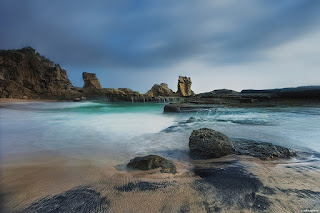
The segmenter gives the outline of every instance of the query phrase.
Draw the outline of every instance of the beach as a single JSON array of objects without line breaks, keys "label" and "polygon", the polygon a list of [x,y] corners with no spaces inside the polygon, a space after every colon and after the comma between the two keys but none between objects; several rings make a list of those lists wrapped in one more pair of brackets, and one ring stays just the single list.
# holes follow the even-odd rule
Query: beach
[{"label": "beach", "polygon": [[[71,212],[73,205],[84,202],[89,212],[244,212],[299,212],[307,210],[320,210],[319,202],[320,187],[318,180],[320,176],[318,139],[320,135],[319,123],[320,119],[319,109],[312,107],[274,108],[220,108],[201,110],[192,113],[170,114],[163,113],[164,103],[126,103],[92,102],[12,102],[2,103],[0,108],[1,124],[1,187],[4,212],[45,212],[59,203],[65,203],[64,210]],[[250,140],[269,142],[295,150],[298,156],[290,159],[262,160],[256,157],[241,155],[229,155],[218,159],[197,160],[190,158],[188,146],[189,138],[192,131],[204,127],[222,132],[231,138],[242,138]],[[160,169],[144,171],[127,169],[126,165],[132,158],[150,154],[157,154],[173,161],[177,168],[177,174],[160,173]]]}]

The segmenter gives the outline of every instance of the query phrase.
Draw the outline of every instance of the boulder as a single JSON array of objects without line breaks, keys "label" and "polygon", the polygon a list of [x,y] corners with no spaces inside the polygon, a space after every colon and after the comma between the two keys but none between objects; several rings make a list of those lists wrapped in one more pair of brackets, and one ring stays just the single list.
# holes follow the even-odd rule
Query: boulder
[{"label": "boulder", "polygon": [[159,84],[155,84],[145,95],[149,97],[156,97],[160,96],[165,97],[171,97],[175,95],[175,93],[170,89],[169,89],[167,84],[163,83],[162,82],[159,86]]},{"label": "boulder", "polygon": [[235,151],[233,143],[227,136],[220,132],[211,129],[205,128],[200,128],[202,129],[194,130],[192,133],[189,139],[189,143],[190,155],[195,158],[217,158],[222,157],[226,155],[233,154],[235,153]]},{"label": "boulder", "polygon": [[189,96],[193,96],[194,94],[194,93],[191,89],[191,83],[192,85],[191,79],[192,78],[188,77],[179,76],[178,83],[178,89],[177,94],[180,96],[184,96],[182,97]]},{"label": "boulder", "polygon": [[84,84],[83,89],[90,90],[98,90],[102,89],[102,88],[98,79],[99,78],[97,78],[95,73],[91,73],[83,72],[82,74],[84,82]]},{"label": "boulder", "polygon": [[160,156],[156,155],[147,155],[149,156],[137,157],[136,157],[130,161],[127,165],[129,168],[133,168],[145,171],[148,170],[159,168],[161,168],[161,172],[164,173],[170,173],[175,174],[176,172],[176,168],[172,161],[170,161]]}]

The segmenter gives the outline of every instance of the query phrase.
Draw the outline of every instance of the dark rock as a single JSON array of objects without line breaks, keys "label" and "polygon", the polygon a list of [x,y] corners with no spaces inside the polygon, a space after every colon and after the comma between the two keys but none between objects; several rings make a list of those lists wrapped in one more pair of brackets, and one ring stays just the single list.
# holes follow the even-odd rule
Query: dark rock
[{"label": "dark rock", "polygon": [[97,78],[95,73],[91,73],[83,72],[82,74],[84,82],[84,84],[83,89],[88,90],[98,90],[102,89],[102,88],[98,79],[99,78]]},{"label": "dark rock", "polygon": [[116,187],[117,190],[123,192],[140,191],[155,191],[159,189],[167,188],[169,186],[173,184],[169,182],[154,183],[156,182],[147,182],[141,181],[143,182],[129,182],[129,183],[125,185],[120,187]]},{"label": "dark rock", "polygon": [[235,148],[236,150],[236,154],[243,155],[247,155],[260,158],[262,160],[271,160],[281,158],[288,158],[295,157],[296,155],[295,151],[289,149],[284,147],[265,142],[259,142],[250,140],[235,138],[237,139],[233,139]]},{"label": "dark rock", "polygon": [[147,156],[141,157],[137,157],[131,160],[130,161],[127,166],[130,168],[133,168],[143,170],[145,171],[148,170],[159,168],[161,167],[161,172],[164,173],[171,173],[175,174],[176,172],[176,168],[172,161],[170,161],[164,158],[157,155],[149,155]]},{"label": "dark rock", "polygon": [[239,96],[240,93],[233,90],[225,89],[217,89],[219,90],[214,90],[210,92],[201,93],[197,95],[198,97],[203,98],[227,98],[235,96]]},{"label": "dark rock", "polygon": [[[263,188],[263,184],[260,179],[247,170],[241,165],[232,165],[220,168],[215,168],[210,165],[198,165],[196,164],[194,169],[195,175],[199,176],[201,179],[194,181],[194,188],[204,197],[205,206],[208,212],[216,212],[215,208],[217,207],[216,205],[222,204],[222,206],[217,206],[227,211],[228,213],[228,208],[236,205],[242,208],[246,209],[250,209],[254,204],[257,196],[256,194]],[[258,200],[256,205],[263,203]],[[264,207],[268,207],[268,205],[263,205]]]},{"label": "dark rock", "polygon": [[180,96],[184,96],[182,97],[189,96],[193,96],[194,94],[194,93],[191,89],[191,83],[192,85],[191,79],[192,78],[188,77],[179,76],[178,83],[178,89],[177,94]]},{"label": "dark rock", "polygon": [[70,190],[50,198],[45,198],[31,205],[27,208],[19,212],[28,213],[45,213],[66,212],[74,213],[83,212],[107,212],[109,208],[109,201],[105,198],[101,197],[100,193],[94,190],[86,188],[79,188]]},{"label": "dark rock", "polygon": [[211,129],[205,128],[201,128],[203,129],[194,130],[191,135],[189,139],[189,143],[190,155],[195,158],[218,158],[227,155],[236,153],[235,152],[235,151],[232,141],[225,135],[217,131]]}]

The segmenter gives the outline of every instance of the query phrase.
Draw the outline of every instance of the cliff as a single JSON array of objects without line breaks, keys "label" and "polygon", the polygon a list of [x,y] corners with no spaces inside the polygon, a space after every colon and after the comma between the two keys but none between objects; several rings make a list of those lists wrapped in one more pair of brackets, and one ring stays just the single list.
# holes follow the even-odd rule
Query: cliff
[{"label": "cliff", "polygon": [[67,98],[79,95],[79,93],[69,80],[66,71],[56,64],[54,66],[53,62],[37,53],[31,46],[17,50],[0,50],[0,97],[5,98],[40,98],[44,99],[59,98]]}]

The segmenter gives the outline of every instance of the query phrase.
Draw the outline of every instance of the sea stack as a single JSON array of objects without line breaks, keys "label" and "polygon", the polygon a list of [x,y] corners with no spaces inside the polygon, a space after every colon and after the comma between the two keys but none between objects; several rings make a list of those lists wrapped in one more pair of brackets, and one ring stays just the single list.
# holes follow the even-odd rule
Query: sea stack
[{"label": "sea stack", "polygon": [[191,83],[192,85],[191,79],[192,78],[188,77],[179,76],[178,83],[178,89],[177,94],[180,96],[184,96],[182,97],[189,96],[193,96],[194,94],[194,93],[191,89]]},{"label": "sea stack", "polygon": [[84,84],[83,89],[90,90],[98,90],[102,89],[101,85],[95,73],[91,73],[83,72],[82,75],[84,82]]}]

